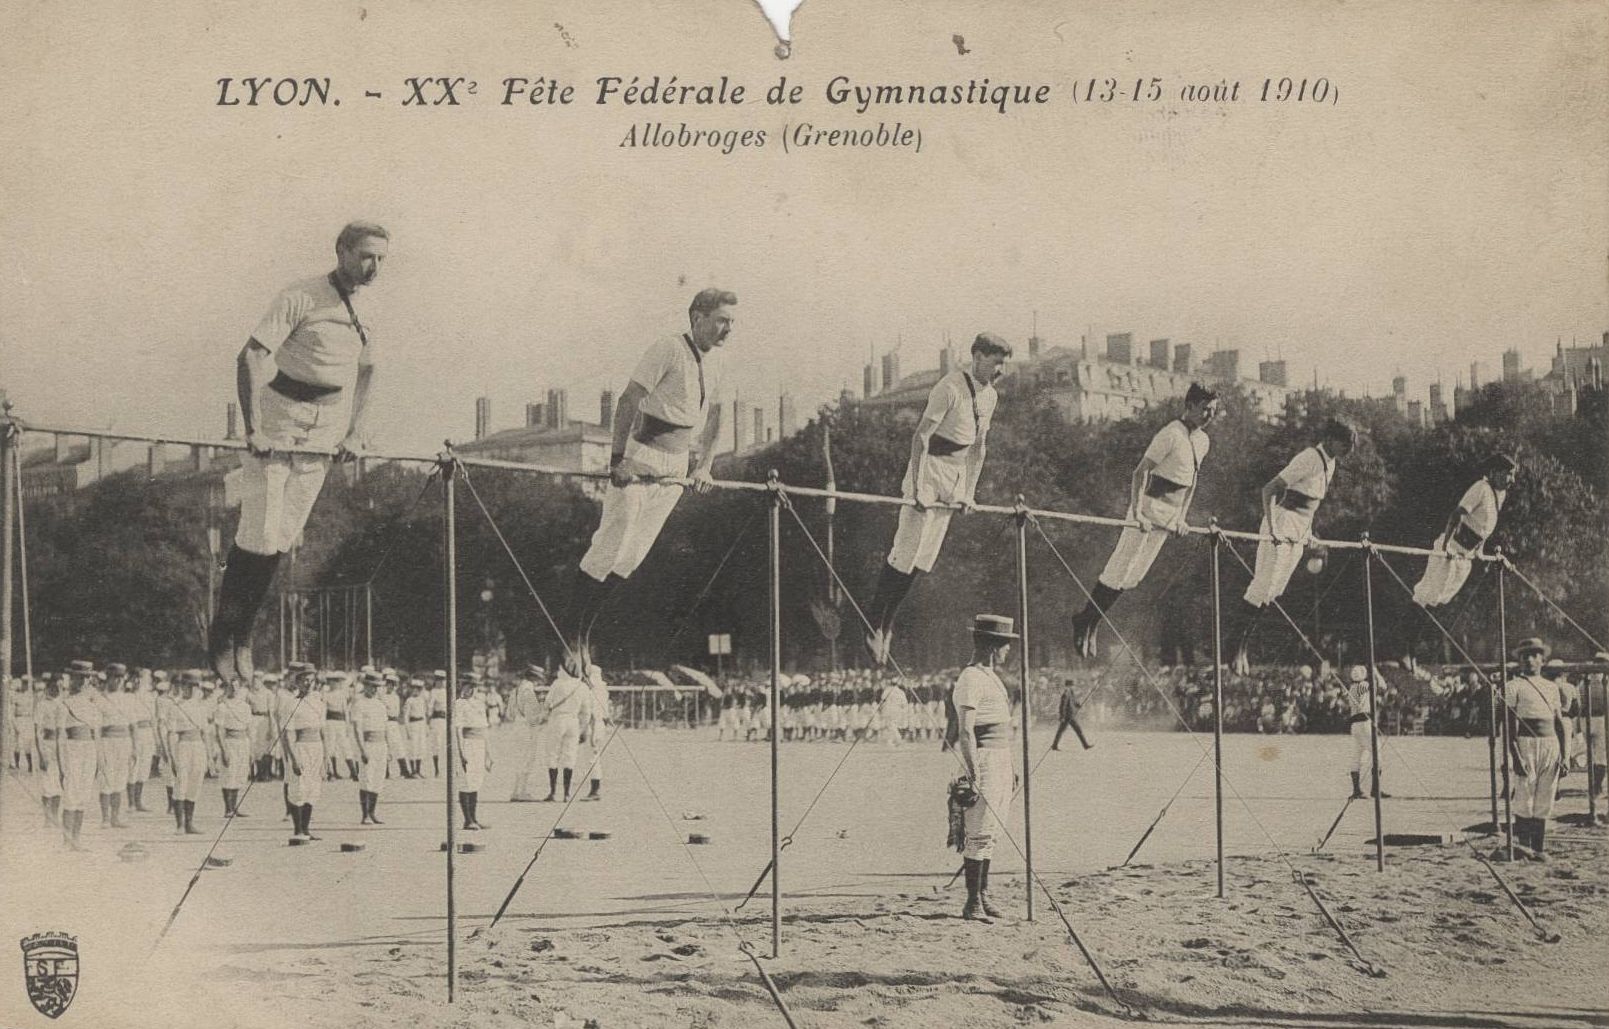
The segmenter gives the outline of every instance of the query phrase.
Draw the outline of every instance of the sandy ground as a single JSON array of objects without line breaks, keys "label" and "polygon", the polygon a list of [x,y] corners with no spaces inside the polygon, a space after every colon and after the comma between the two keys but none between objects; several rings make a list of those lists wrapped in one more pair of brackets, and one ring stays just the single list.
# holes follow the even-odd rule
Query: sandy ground
[{"label": "sandy ground", "polygon": [[[769,889],[728,916],[769,858],[769,749],[680,731],[622,732],[608,751],[602,803],[507,804],[516,756],[513,737],[501,729],[492,740],[497,762],[482,800],[485,851],[455,858],[458,992],[447,1005],[443,781],[391,781],[381,803],[384,827],[359,828],[355,783],[331,783],[314,816],[322,841],[292,849],[275,782],[253,790],[214,852],[230,864],[194,875],[222,827],[220,797],[211,783],[197,813],[206,836],[174,836],[169,818],[141,814],[129,830],[100,830],[90,812],[84,853],[64,852],[18,776],[7,775],[0,797],[0,932],[15,940],[49,928],[78,935],[83,967],[78,995],[60,1026],[553,1026],[784,1026],[742,946],[759,956],[799,1026],[1118,1025],[1125,1014],[1077,950],[1043,892],[1027,921],[1023,855],[1008,843],[996,855],[994,892],[1012,916],[992,927],[960,921],[959,857],[943,847],[942,785],[955,764],[933,746],[860,745],[783,852],[781,954],[774,959]],[[1312,849],[1343,805],[1349,749],[1345,737],[1227,737],[1226,896],[1216,897],[1212,771],[1199,739],[1167,733],[1102,734],[1094,751],[1045,753],[1049,732],[1035,731],[1033,867],[1123,1003],[1163,1024],[1285,1026],[1609,1026],[1609,836],[1599,827],[1556,825],[1550,862],[1496,868],[1557,943],[1544,943],[1467,845],[1388,847],[1384,873],[1374,868],[1371,804],[1353,802],[1323,853]],[[1485,741],[1411,738],[1386,745],[1387,832],[1454,832],[1488,818]],[[798,821],[847,748],[843,743],[783,745],[782,832]],[[27,1004],[18,963],[0,977],[0,1027],[50,1025]],[[553,825],[610,835],[607,840],[551,840],[495,929],[489,921]],[[1365,959],[1360,964],[1293,876],[1303,871]],[[1114,869],[1181,784],[1184,788],[1130,867]],[[1566,780],[1560,815],[1585,811],[1579,775]],[[192,877],[197,881],[167,936],[156,940]],[[129,841],[145,846],[147,859],[126,864],[117,853]],[[1018,846],[1025,842],[1020,800],[1010,826]]]}]

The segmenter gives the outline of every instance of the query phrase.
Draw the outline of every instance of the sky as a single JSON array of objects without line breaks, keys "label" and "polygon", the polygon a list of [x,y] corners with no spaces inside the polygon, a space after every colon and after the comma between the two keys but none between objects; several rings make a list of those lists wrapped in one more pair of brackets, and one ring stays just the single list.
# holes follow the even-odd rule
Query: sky
[{"label": "sky", "polygon": [[[420,449],[471,436],[475,397],[492,397],[494,428],[518,424],[525,404],[564,386],[573,416],[594,413],[599,389],[620,389],[645,345],[682,327],[692,292],[716,284],[740,295],[727,355],[730,385],[747,400],[795,392],[803,412],[859,381],[868,353],[900,344],[904,372],[932,366],[946,334],[961,345],[984,329],[1022,345],[1034,323],[1050,346],[1113,332],[1242,350],[1242,367],[1283,356],[1294,380],[1381,395],[1403,373],[1417,396],[1436,378],[1451,386],[1477,360],[1494,376],[1508,346],[1544,370],[1556,340],[1596,343],[1609,324],[1609,9],[1599,2],[1039,4],[1033,2],[857,5],[807,0],[794,18],[792,57],[778,60],[770,27],[748,0],[700,0],[658,5],[483,3],[454,13],[429,4],[171,2],[118,5],[27,0],[0,11],[0,84],[6,97],[0,170],[0,384],[25,419],[145,432],[219,435],[239,348],[279,287],[331,267],[334,232],[351,217],[373,218],[392,230],[391,257],[370,299],[386,350],[376,437],[390,448]],[[833,107],[823,94],[834,75],[865,83],[1048,83],[1052,102],[1028,109]],[[724,108],[598,106],[591,101],[598,75],[744,83],[751,102]],[[329,75],[341,107],[218,106],[219,77]],[[627,130],[645,122],[767,132],[765,148],[722,153],[621,148]],[[875,128],[879,121],[921,129],[923,151],[780,149],[783,127]],[[499,106],[501,78],[545,75],[577,85],[571,107]],[[462,75],[480,84],[462,106],[403,107],[406,75]],[[1161,78],[1163,102],[1072,103],[1076,82]],[[1337,103],[1255,103],[1264,76],[1328,79]],[[1180,101],[1181,85],[1241,80],[1240,103]],[[806,89],[803,104],[775,109],[758,101],[779,75]]]}]

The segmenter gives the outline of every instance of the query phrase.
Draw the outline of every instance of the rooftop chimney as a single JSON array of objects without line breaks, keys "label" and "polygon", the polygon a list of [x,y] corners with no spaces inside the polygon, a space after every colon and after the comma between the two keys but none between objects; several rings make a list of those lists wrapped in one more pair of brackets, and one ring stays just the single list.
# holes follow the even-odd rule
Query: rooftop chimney
[{"label": "rooftop chimney", "polygon": [[478,440],[486,437],[489,433],[489,427],[491,412],[491,398],[482,396],[476,399],[475,427],[474,438]]},{"label": "rooftop chimney", "polygon": [[1150,363],[1153,367],[1165,370],[1170,370],[1170,340],[1163,339],[1150,340]]},{"label": "rooftop chimney", "polygon": [[1188,375],[1194,372],[1192,357],[1192,349],[1189,343],[1174,344],[1173,351],[1173,370],[1178,373]]},{"label": "rooftop chimney", "polygon": [[1287,376],[1287,366],[1285,360],[1277,360],[1273,361],[1264,361],[1259,363],[1259,378],[1261,382],[1284,387],[1288,385]]},{"label": "rooftop chimney", "polygon": [[1116,363],[1127,364],[1132,363],[1132,333],[1107,334],[1107,360]]}]

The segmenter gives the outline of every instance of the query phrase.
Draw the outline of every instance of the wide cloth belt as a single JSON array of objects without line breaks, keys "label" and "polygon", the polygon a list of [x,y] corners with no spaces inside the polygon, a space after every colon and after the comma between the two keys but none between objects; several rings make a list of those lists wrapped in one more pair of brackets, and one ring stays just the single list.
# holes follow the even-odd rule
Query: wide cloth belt
[{"label": "wide cloth belt", "polygon": [[465,738],[483,738],[485,735],[485,730],[477,727],[461,727],[460,731]]},{"label": "wide cloth belt", "polygon": [[1285,509],[1302,513],[1310,513],[1316,510],[1319,499],[1293,490],[1286,489],[1280,499],[1278,504]]},{"label": "wide cloth belt", "polygon": [[341,392],[341,387],[322,386],[306,383],[291,377],[281,370],[269,384],[269,387],[288,399],[300,402],[315,402],[327,399]]},{"label": "wide cloth belt", "polygon": [[344,721],[346,717],[344,712],[326,711],[326,720],[335,720]]},{"label": "wide cloth belt", "polygon": [[232,728],[226,728],[224,731],[225,738],[233,739],[236,738],[246,738],[248,734],[247,730]]},{"label": "wide cloth belt", "polygon": [[994,723],[980,724],[974,723],[974,737],[976,745],[980,748],[997,749],[1010,747],[1009,730],[1008,723]]},{"label": "wide cloth belt", "polygon": [[934,435],[929,437],[927,445],[927,453],[931,455],[941,457],[953,455],[967,449],[971,445],[961,443],[939,435]]},{"label": "wide cloth belt", "polygon": [[47,740],[53,740],[56,736],[56,731],[52,729],[47,729],[41,728],[39,731],[42,739]]},{"label": "wide cloth belt", "polygon": [[1353,714],[1349,719],[1349,724],[1354,724],[1369,721],[1370,719],[1370,715],[1365,713],[1360,713],[1358,714]]},{"label": "wide cloth belt", "polygon": [[1144,491],[1146,496],[1153,498],[1165,498],[1186,490],[1187,486],[1153,474],[1149,477]]},{"label": "wide cloth belt", "polygon": [[175,730],[174,734],[178,740],[200,740],[200,734],[199,730],[193,729],[183,729],[179,730]]},{"label": "wide cloth belt", "polygon": [[92,740],[96,737],[93,729],[87,726],[69,726],[64,729],[66,739],[71,740]]},{"label": "wide cloth belt", "polygon": [[662,451],[675,452],[687,450],[691,446],[693,431],[692,426],[680,426],[658,418],[643,412],[639,412],[640,421],[633,435],[636,442]]},{"label": "wide cloth belt", "polygon": [[1552,721],[1544,719],[1524,718],[1518,718],[1517,722],[1518,736],[1550,738],[1554,736],[1554,726]]},{"label": "wide cloth belt", "polygon": [[297,742],[312,742],[321,740],[321,729],[314,727],[299,727],[294,729],[294,740]]},{"label": "wide cloth belt", "polygon": [[130,736],[128,725],[121,725],[103,726],[100,733],[101,738],[124,737]]},{"label": "wide cloth belt", "polygon": [[362,737],[365,742],[384,742],[386,737],[384,730],[363,730]]},{"label": "wide cloth belt", "polygon": [[140,728],[149,729],[153,727],[153,722],[148,719],[141,719],[134,723],[136,728]]},{"label": "wide cloth belt", "polygon": [[427,720],[423,717],[411,717],[406,720],[410,723],[421,722]]},{"label": "wide cloth belt", "polygon": [[1461,522],[1453,533],[1452,541],[1465,550],[1470,551],[1478,551],[1484,542],[1484,538],[1480,535],[1466,523]]}]

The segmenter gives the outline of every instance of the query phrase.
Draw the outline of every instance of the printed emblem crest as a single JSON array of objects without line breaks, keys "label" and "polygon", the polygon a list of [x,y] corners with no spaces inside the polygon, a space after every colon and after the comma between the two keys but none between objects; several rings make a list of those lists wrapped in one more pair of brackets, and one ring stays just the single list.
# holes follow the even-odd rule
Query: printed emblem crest
[{"label": "printed emblem crest", "polygon": [[55,1019],[65,1012],[75,996],[79,973],[78,945],[76,937],[58,931],[40,933],[21,939],[26,989],[30,1000],[35,1009],[48,1018]]}]

